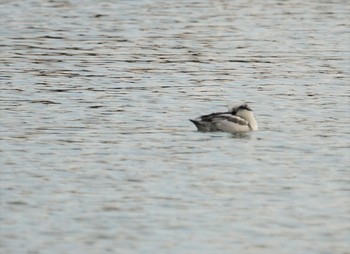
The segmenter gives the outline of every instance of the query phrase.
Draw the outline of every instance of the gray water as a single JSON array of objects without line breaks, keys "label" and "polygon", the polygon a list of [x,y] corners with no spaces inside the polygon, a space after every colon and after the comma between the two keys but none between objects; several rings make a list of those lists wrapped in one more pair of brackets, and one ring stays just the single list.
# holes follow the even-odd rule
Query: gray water
[{"label": "gray water", "polygon": [[[349,4],[347,0],[323,1],[276,1],[232,1],[224,0],[174,1],[158,0],[124,1],[71,0],[63,1],[36,0],[18,1],[0,0],[0,87],[0,164],[1,170],[0,253],[312,253],[350,253],[349,94],[350,51],[349,44]],[[188,119],[203,114],[226,110],[226,104],[248,102],[254,111],[260,128],[258,132],[237,135],[226,133],[199,133]]]}]

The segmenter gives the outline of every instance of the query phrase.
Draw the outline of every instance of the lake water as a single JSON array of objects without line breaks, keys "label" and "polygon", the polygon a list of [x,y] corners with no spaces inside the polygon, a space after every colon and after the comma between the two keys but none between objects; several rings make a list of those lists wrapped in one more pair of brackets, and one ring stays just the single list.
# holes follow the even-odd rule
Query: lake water
[{"label": "lake water", "polygon": [[[160,0],[123,1],[33,0],[20,1],[0,0],[0,164],[1,170],[0,253],[249,253],[350,254],[350,130],[349,126],[350,66],[350,9],[348,0],[319,1],[315,0],[268,1],[189,0],[172,1]],[[260,128],[258,132],[236,135],[225,133],[200,133],[188,119],[203,114],[226,110],[226,104],[247,101],[254,111]]]}]

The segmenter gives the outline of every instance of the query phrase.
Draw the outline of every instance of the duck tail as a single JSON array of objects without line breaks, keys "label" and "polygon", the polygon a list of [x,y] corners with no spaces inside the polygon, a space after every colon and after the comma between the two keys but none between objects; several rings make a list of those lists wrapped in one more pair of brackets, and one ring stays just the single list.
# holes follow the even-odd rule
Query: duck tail
[{"label": "duck tail", "polygon": [[195,120],[191,119],[188,120],[190,121],[197,126],[198,123],[199,125],[199,122]]},{"label": "duck tail", "polygon": [[200,122],[196,120],[189,119],[189,121],[190,121],[196,126],[199,131],[203,131],[207,128],[204,127],[206,126],[204,125]]}]

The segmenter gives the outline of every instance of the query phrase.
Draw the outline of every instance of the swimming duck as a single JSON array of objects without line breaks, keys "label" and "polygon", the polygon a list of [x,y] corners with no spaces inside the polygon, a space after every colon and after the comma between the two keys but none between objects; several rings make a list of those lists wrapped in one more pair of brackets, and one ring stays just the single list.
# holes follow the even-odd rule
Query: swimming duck
[{"label": "swimming duck", "polygon": [[258,130],[258,125],[253,113],[252,109],[246,104],[235,106],[229,106],[228,112],[219,112],[201,116],[194,119],[190,119],[191,122],[195,124],[195,125],[199,131],[209,132],[214,131],[222,131],[234,133],[241,132],[255,131]]}]

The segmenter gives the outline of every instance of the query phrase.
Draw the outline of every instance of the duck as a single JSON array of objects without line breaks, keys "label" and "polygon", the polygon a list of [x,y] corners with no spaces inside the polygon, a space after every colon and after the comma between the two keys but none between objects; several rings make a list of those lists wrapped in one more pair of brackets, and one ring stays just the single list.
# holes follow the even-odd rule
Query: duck
[{"label": "duck", "polygon": [[258,131],[258,124],[254,116],[253,110],[245,103],[239,105],[229,106],[227,112],[218,112],[200,116],[194,119],[188,119],[197,127],[198,131],[205,132],[211,132],[220,131],[233,133],[237,133],[253,131]]}]

